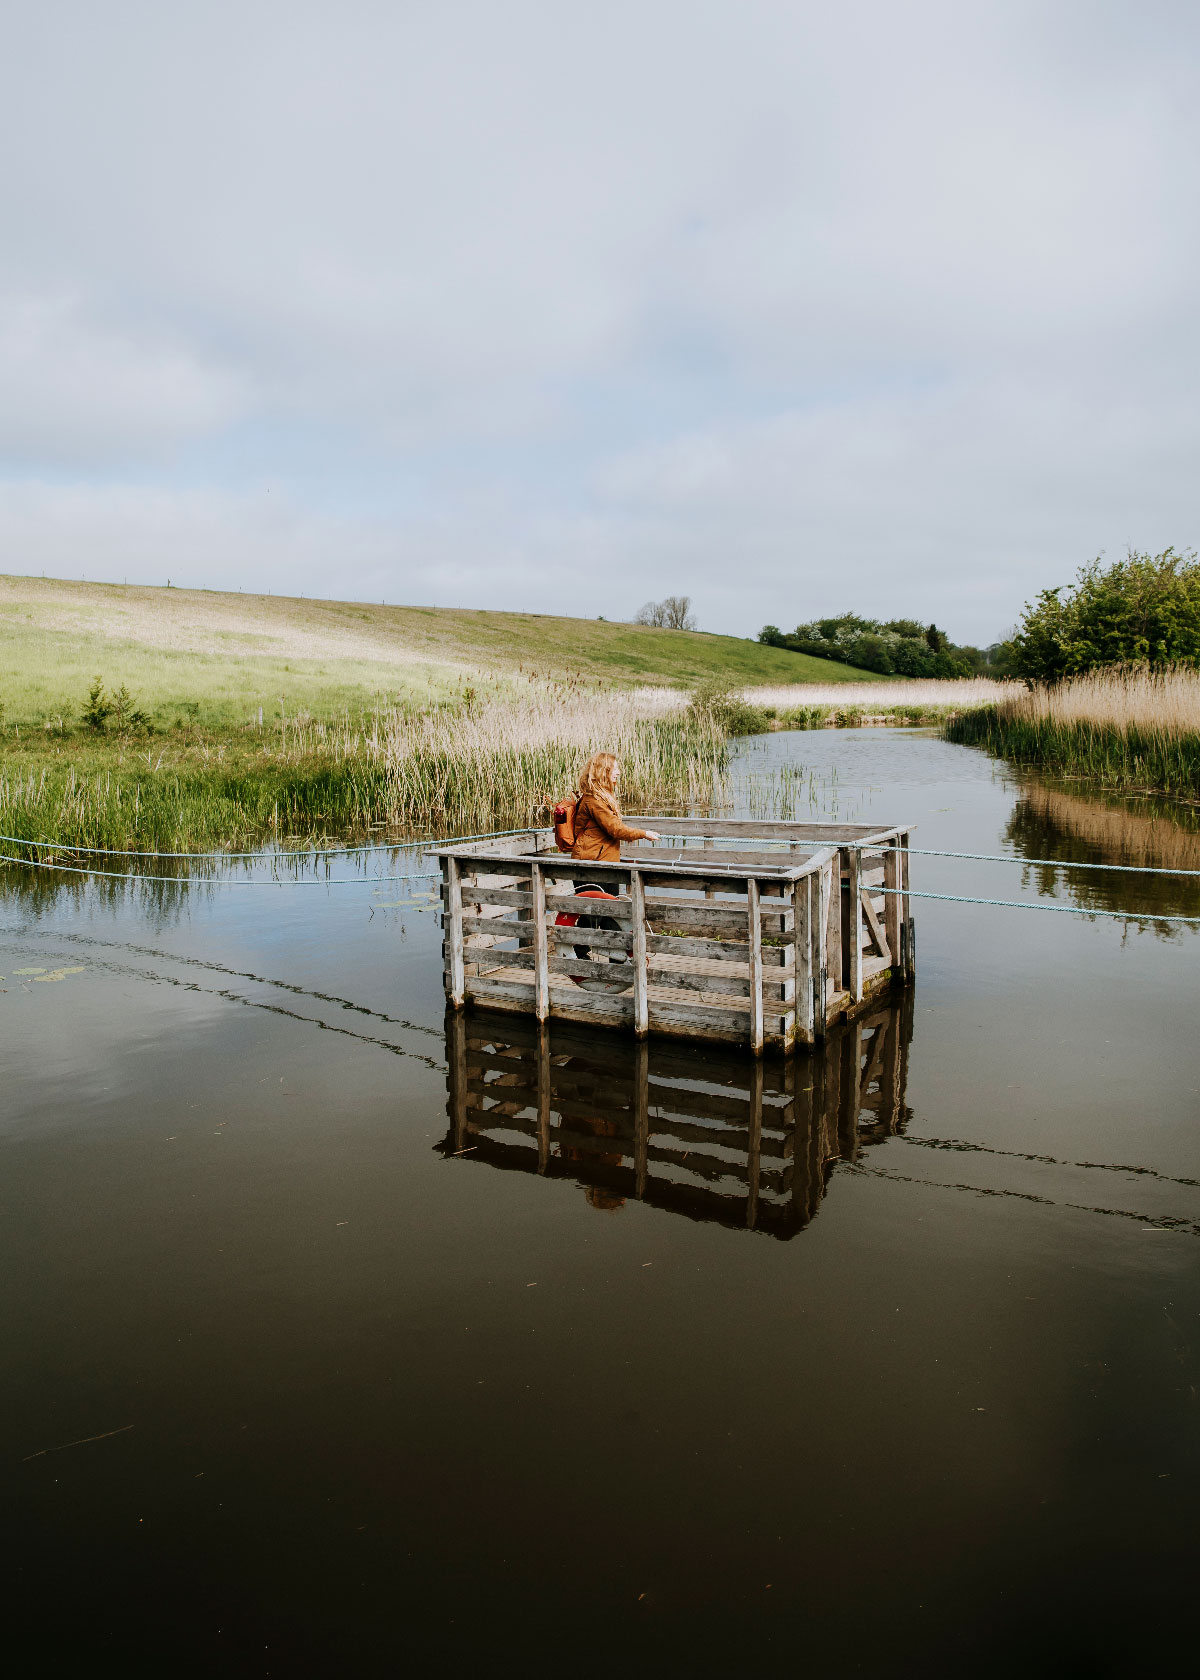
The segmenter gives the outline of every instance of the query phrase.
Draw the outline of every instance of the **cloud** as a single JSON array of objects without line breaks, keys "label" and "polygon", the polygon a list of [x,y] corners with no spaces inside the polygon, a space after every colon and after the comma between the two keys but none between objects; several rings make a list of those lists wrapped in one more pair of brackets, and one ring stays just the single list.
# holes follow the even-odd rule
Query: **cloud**
[{"label": "cloud", "polygon": [[67,529],[96,556],[158,545],[203,580],[236,552],[244,581],[275,588],[280,569],[309,566],[338,592],[393,595],[428,578],[431,593],[495,604],[631,613],[645,596],[690,587],[706,621],[752,633],[762,621],[851,606],[935,615],[963,637],[994,635],[1035,585],[1063,579],[1097,550],[1195,540],[1193,391],[1200,352],[1191,294],[1197,262],[1197,119],[1190,91],[1200,17],[1173,5],[912,4],[617,0],[600,11],[521,1],[430,6],[184,3],[162,8],[115,3],[30,8],[11,22],[0,77],[0,141],[11,164],[0,181],[0,472],[22,504],[21,551],[53,569]]},{"label": "cloud", "polygon": [[246,408],[246,395],[238,376],[202,358],[188,346],[167,342],[130,325],[120,329],[89,320],[77,301],[63,296],[0,295],[0,451],[10,462],[93,466],[125,458],[154,460],[190,438],[203,437],[235,421]]}]

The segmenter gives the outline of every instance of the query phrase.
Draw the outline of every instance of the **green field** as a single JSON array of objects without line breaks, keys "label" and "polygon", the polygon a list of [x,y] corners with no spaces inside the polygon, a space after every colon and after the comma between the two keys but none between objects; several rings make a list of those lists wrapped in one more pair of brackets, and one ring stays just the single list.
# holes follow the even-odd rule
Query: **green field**
[{"label": "green field", "polygon": [[505,688],[539,678],[687,687],[712,676],[743,684],[869,682],[863,671],[733,637],[534,614],[393,606],[247,594],[83,583],[4,576],[0,578],[0,699],[6,731],[49,723],[66,731],[77,721],[93,678],[100,673],[109,689],[125,684],[159,730],[180,724],[222,729],[245,725],[263,708],[264,721],[301,715],[323,718],[372,709],[382,703],[416,705],[453,700],[468,688]]},{"label": "green field", "polygon": [[[604,746],[622,755],[629,798],[660,809],[712,801],[726,758],[724,731],[708,718],[687,713],[687,692],[705,681],[729,685],[863,682],[865,673],[736,638],[530,614],[412,608],[225,593],[63,582],[0,576],[0,833],[22,839],[114,848],[192,850],[269,840],[300,845],[365,833],[448,833],[543,820],[546,797],[567,790],[590,752]],[[109,695],[129,690],[125,719],[89,729],[81,714],[97,675]]]}]

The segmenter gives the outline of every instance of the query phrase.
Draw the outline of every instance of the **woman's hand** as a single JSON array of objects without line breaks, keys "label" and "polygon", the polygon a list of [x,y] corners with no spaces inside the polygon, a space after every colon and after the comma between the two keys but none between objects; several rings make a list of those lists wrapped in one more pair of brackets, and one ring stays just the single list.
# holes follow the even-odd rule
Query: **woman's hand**
[{"label": "woman's hand", "polygon": [[644,838],[651,841],[656,841],[660,839],[661,835],[655,831],[644,831]]}]

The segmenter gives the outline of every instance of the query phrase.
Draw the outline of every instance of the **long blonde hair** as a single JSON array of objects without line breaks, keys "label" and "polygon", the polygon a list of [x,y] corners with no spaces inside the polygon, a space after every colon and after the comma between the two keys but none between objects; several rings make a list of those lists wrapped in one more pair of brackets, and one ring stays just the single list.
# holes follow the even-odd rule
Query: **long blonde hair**
[{"label": "long blonde hair", "polygon": [[617,809],[614,785],[614,774],[617,764],[616,755],[607,751],[600,751],[593,754],[584,766],[579,779],[579,790],[580,794],[612,809]]}]

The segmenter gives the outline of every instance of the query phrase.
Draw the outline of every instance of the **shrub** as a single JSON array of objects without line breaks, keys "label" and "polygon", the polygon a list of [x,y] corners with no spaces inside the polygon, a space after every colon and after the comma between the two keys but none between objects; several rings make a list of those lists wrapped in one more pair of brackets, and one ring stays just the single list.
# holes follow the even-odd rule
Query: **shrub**
[{"label": "shrub", "polygon": [[122,735],[137,731],[149,733],[154,729],[148,714],[136,707],[133,697],[124,683],[113,693],[106,692],[101,675],[96,675],[82,713],[82,723],[96,733],[105,733],[110,725],[115,733]]},{"label": "shrub", "polygon": [[1013,642],[1016,672],[1035,682],[1052,683],[1097,668],[1118,665],[1144,665],[1152,668],[1200,664],[1200,563],[1194,553],[1178,554],[1170,548],[1155,556],[1130,551],[1125,560],[1105,568],[1098,559],[1081,569],[1073,585],[1042,591],[1032,605],[1027,605]]},{"label": "shrub", "polygon": [[767,729],[769,722],[767,711],[762,707],[749,703],[740,689],[719,678],[711,678],[700,685],[693,693],[689,708],[690,714],[698,720],[709,719],[727,735],[744,735],[760,733]]}]

